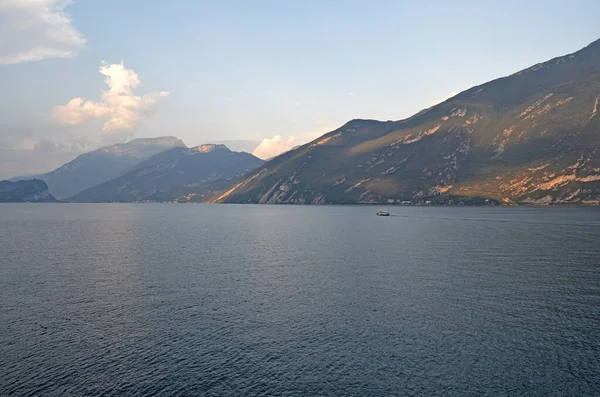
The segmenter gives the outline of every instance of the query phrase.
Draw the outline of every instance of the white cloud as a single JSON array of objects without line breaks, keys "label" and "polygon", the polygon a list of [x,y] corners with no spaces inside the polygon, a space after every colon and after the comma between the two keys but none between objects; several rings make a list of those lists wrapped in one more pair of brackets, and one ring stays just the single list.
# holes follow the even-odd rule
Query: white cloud
[{"label": "white cloud", "polygon": [[141,83],[138,76],[133,69],[126,69],[123,63],[117,64],[110,64],[103,62],[99,70],[106,77],[105,82],[109,89],[101,93],[101,102],[87,101],[78,97],[71,99],[66,105],[56,106],[51,114],[61,125],[82,125],[98,119],[106,119],[103,128],[103,132],[132,131],[141,119],[150,115],[157,107],[158,98],[168,96],[168,92],[161,92],[140,96],[133,95],[133,90]]},{"label": "white cloud", "polygon": [[283,153],[288,151],[297,146],[302,145],[315,139],[326,133],[336,129],[322,120],[316,120],[315,123],[320,126],[316,131],[290,136],[275,135],[270,138],[266,138],[256,147],[252,153],[253,155],[262,159],[269,159]]},{"label": "white cloud", "polygon": [[275,135],[270,138],[265,138],[254,150],[252,154],[257,157],[263,159],[268,159],[275,156],[287,151],[291,149],[298,144],[296,138],[292,136],[284,138],[280,135]]},{"label": "white cloud", "polygon": [[65,7],[70,4],[72,0],[0,0],[0,64],[15,64],[23,62],[37,61],[49,58],[67,58],[76,56],[85,46],[86,40],[80,32],[73,26],[71,16],[64,12]]}]

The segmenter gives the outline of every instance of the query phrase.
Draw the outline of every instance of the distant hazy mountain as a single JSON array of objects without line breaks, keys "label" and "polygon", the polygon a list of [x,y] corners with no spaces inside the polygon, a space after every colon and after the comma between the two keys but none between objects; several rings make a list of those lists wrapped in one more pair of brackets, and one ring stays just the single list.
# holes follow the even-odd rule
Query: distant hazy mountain
[{"label": "distant hazy mountain", "polygon": [[0,202],[6,203],[7,202],[56,202],[57,200],[49,193],[47,184],[43,180],[32,179],[34,180],[10,181],[0,181]]},{"label": "distant hazy mountain", "polygon": [[379,203],[430,200],[439,202],[493,199],[506,203],[600,203],[600,40],[577,52],[541,63],[515,74],[474,87],[402,121],[355,120],[297,149],[278,156],[222,192],[216,202],[284,203]]},{"label": "distant hazy mountain", "polygon": [[126,143],[103,147],[88,153],[82,154],[70,162],[46,174],[29,176],[28,179],[33,178],[42,179],[48,184],[50,193],[59,199],[66,198],[83,190],[121,175],[131,170],[134,166],[156,154],[175,147],[186,147],[182,141],[174,137],[160,137],[158,138],[139,138]]},{"label": "distant hazy mountain", "polygon": [[218,181],[216,185],[223,187],[230,183],[230,179],[237,177],[261,165],[265,162],[245,152],[233,152],[223,145],[208,144],[192,148],[176,148],[157,154],[137,166],[134,170],[114,179],[85,190],[71,197],[69,201],[86,202],[127,202],[151,200],[168,201],[178,198],[189,200],[195,195],[201,195],[205,189],[212,191],[211,185]]}]

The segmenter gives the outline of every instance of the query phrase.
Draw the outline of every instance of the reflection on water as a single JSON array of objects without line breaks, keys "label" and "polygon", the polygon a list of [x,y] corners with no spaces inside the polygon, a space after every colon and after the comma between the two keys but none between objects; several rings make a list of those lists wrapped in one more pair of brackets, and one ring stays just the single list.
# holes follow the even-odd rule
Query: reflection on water
[{"label": "reflection on water", "polygon": [[375,217],[376,208],[364,206],[92,205],[0,205],[0,248],[0,322],[4,328],[0,336],[0,395],[288,395],[444,395],[592,395],[600,393],[600,286],[599,261],[600,211],[592,208],[442,208],[389,207],[391,218]]}]

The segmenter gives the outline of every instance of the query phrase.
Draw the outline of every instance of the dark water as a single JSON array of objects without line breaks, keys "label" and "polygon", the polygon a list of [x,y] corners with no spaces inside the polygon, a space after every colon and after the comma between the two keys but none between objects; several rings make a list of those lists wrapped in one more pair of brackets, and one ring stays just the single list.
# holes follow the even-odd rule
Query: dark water
[{"label": "dark water", "polygon": [[64,396],[93,395],[304,396],[378,396],[401,395],[440,396],[589,396],[600,395],[600,210],[588,208],[387,208],[397,217],[375,217],[375,207],[343,206],[75,205],[29,205],[0,205],[0,395]]}]

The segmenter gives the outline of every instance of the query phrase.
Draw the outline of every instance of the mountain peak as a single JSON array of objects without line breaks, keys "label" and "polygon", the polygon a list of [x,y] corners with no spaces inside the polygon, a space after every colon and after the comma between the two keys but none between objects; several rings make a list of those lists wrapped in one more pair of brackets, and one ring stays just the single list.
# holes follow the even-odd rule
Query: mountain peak
[{"label": "mountain peak", "polygon": [[206,153],[218,150],[231,151],[225,145],[221,144],[204,144],[191,148],[191,149],[198,152],[202,153]]},{"label": "mountain peak", "polygon": [[[225,145],[213,144],[209,144],[188,148],[174,148],[157,154],[140,164],[134,169],[118,177],[85,190],[70,198],[74,201],[121,201],[126,202],[150,200],[157,201],[180,199],[184,201],[203,200],[213,195],[214,186],[221,188],[228,186],[232,180],[262,165],[264,161],[246,153],[240,152],[231,152]],[[198,197],[191,199],[197,193]]]},{"label": "mountain peak", "polygon": [[63,199],[88,188],[112,179],[129,171],[138,164],[159,153],[166,151],[171,148],[187,148],[183,142],[176,137],[167,136],[154,138],[138,138],[126,143],[121,143],[103,147],[87,153],[82,154],[70,162],[50,172],[39,176],[48,184],[50,193],[58,199]]}]

